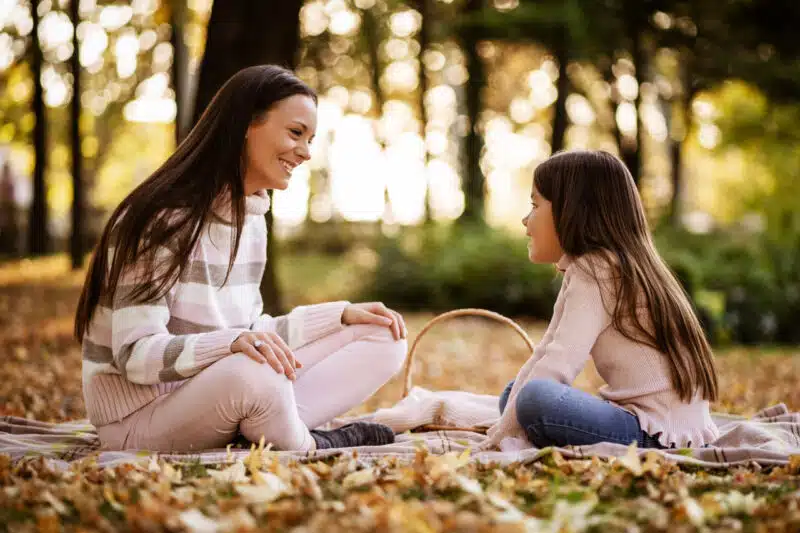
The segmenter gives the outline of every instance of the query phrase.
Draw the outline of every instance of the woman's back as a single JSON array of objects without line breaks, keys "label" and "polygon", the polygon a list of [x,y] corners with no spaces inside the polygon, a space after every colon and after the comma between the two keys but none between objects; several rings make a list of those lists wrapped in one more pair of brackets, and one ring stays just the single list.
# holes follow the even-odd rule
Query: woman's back
[{"label": "woman's back", "polygon": [[[248,331],[261,312],[262,304],[259,287],[266,260],[266,228],[263,215],[269,207],[269,199],[263,192],[247,198],[245,223],[242,229],[242,242],[227,281],[223,287],[230,259],[232,226],[225,222],[226,213],[211,217],[178,280],[164,297],[147,303],[132,303],[127,297],[138,282],[150,274],[134,268],[122,278],[112,302],[101,300],[82,343],[84,395],[90,420],[97,426],[119,420],[153,399],[174,389],[207,359],[228,351],[230,344],[242,331]],[[134,346],[138,339],[150,337],[146,345]],[[170,253],[166,247],[157,251],[164,256]]]}]

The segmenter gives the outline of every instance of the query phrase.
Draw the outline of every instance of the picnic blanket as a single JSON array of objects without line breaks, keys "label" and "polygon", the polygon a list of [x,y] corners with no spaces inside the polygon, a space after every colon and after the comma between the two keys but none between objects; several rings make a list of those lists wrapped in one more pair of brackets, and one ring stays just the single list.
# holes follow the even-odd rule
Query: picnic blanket
[{"label": "picnic blanket", "polygon": [[[281,461],[307,461],[357,451],[359,460],[368,462],[389,456],[411,460],[422,445],[435,454],[475,448],[486,437],[476,432],[460,430],[445,430],[417,433],[408,431],[427,424],[461,427],[490,426],[499,416],[498,397],[458,391],[431,391],[416,386],[406,398],[394,405],[362,416],[338,419],[328,425],[333,427],[356,420],[374,421],[389,425],[399,434],[394,445],[324,450],[309,452],[275,452]],[[788,463],[790,456],[800,454],[800,413],[790,412],[783,403],[760,411],[750,418],[721,414],[713,414],[722,436],[707,448],[657,450],[673,461],[709,467],[726,467],[734,465],[780,465]],[[45,456],[56,467],[67,468],[73,461],[93,456],[99,466],[150,460],[153,454],[143,451],[103,451],[94,428],[87,420],[55,424],[15,417],[0,417],[0,454],[9,454],[14,461],[29,456]],[[516,462],[531,463],[552,450],[527,447],[527,443],[507,439],[502,442],[500,451],[480,451],[472,454],[472,461],[506,463]],[[610,443],[599,443],[593,445],[556,448],[565,458],[620,457],[628,453],[628,446]],[[226,463],[246,457],[250,451],[217,449],[193,454],[157,454],[163,459],[200,461],[205,464]],[[652,450],[638,450],[643,454]]]}]

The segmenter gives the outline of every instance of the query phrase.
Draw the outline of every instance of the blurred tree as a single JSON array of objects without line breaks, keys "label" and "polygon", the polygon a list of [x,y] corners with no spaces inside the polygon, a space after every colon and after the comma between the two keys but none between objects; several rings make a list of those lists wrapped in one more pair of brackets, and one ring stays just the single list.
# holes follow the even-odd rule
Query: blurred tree
[{"label": "blurred tree", "polygon": [[797,39],[789,38],[794,23],[800,20],[800,10],[793,4],[779,9],[770,1],[735,1],[722,4],[709,0],[659,0],[656,5],[659,10],[653,16],[657,30],[653,34],[656,48],[672,51],[673,60],[669,61],[669,67],[662,70],[670,81],[666,94],[661,93],[671,108],[668,115],[670,126],[670,152],[673,193],[668,214],[671,224],[680,224],[682,192],[685,186],[684,181],[683,155],[686,140],[693,121],[691,103],[700,91],[711,89],[732,78],[740,78],[759,87],[773,100],[795,99],[800,89],[800,62],[796,59],[800,49]]},{"label": "blurred tree", "polygon": [[[279,2],[264,2],[260,0],[228,0],[214,2],[208,26],[206,45],[201,64],[192,123],[197,121],[217,91],[234,74],[245,67],[260,64],[278,64],[294,69],[297,60],[296,53],[299,42],[299,17],[302,0],[283,0]],[[261,291],[264,302],[265,312],[276,314],[282,311],[281,295],[276,276],[277,248],[273,228],[273,208],[266,215],[268,232],[267,265],[261,285]]]},{"label": "blurred tree", "polygon": [[31,31],[31,43],[29,48],[31,71],[34,87],[31,105],[35,122],[33,133],[34,157],[33,186],[33,195],[30,213],[29,230],[29,253],[34,256],[47,253],[49,249],[48,213],[46,193],[45,174],[47,163],[47,124],[44,101],[44,90],[42,80],[43,56],[39,39],[40,17],[38,0],[31,0],[31,15],[33,23]]},{"label": "blurred tree", "polygon": [[484,143],[479,123],[480,113],[482,109],[482,93],[486,84],[485,66],[479,52],[480,41],[483,37],[481,19],[484,8],[484,0],[466,0],[463,11],[463,23],[458,31],[463,50],[468,79],[465,88],[465,100],[467,125],[462,164],[462,178],[464,197],[464,209],[458,222],[476,223],[484,224],[486,193],[486,185],[480,163]]},{"label": "blurred tree", "polygon": [[[363,19],[362,27],[364,44],[367,52],[369,68],[369,85],[376,103],[372,106],[374,134],[382,154],[386,154],[387,142],[379,123],[382,116],[386,99],[381,83],[381,77],[384,71],[382,62],[380,58],[379,50],[386,37],[385,32],[381,31],[384,21],[382,8],[380,13],[376,13],[377,9],[375,5],[362,11]],[[384,208],[380,223],[393,222],[393,212],[391,199],[389,193],[388,183],[385,182],[383,194],[384,198]]]},{"label": "blurred tree", "polygon": [[635,111],[636,121],[635,134],[633,139],[624,140],[620,145],[620,153],[621,157],[632,174],[638,186],[643,175],[643,158],[642,153],[644,130],[641,107],[642,103],[642,84],[647,81],[648,60],[650,56],[645,44],[650,28],[650,22],[654,8],[654,0],[623,0],[621,7],[621,13],[624,29],[625,44],[633,67],[633,73],[639,85],[632,102]]},{"label": "blurred tree", "polygon": [[420,119],[420,134],[423,144],[423,160],[425,171],[426,181],[424,205],[424,224],[430,224],[433,220],[431,201],[431,190],[430,177],[428,171],[428,165],[430,161],[430,153],[426,139],[428,120],[428,114],[426,104],[426,98],[429,86],[425,62],[425,58],[431,43],[431,32],[433,12],[430,0],[414,0],[413,5],[421,17],[421,21],[418,38],[419,46],[418,92],[418,108]]},{"label": "blurred tree", "polygon": [[515,8],[505,12],[487,8],[484,12],[483,29],[486,37],[495,40],[518,43],[539,43],[554,55],[558,70],[558,77],[556,81],[557,96],[553,106],[550,143],[552,154],[565,148],[565,136],[569,121],[566,106],[567,97],[573,88],[568,76],[568,65],[571,60],[582,58],[586,53],[585,35],[580,33],[579,22],[583,16],[580,5],[576,4],[576,0],[563,1],[542,1],[524,0]]},{"label": "blurred tree", "polygon": [[71,236],[70,247],[71,264],[73,269],[78,269],[82,267],[86,247],[84,222],[85,218],[85,191],[83,177],[83,163],[80,125],[81,121],[81,97],[82,93],[78,30],[80,22],[79,0],[70,0],[69,9],[70,20],[72,24],[72,40],[73,52],[70,59],[70,66],[72,77],[72,96],[70,104],[70,134],[72,173],[72,187],[73,191]]},{"label": "blurred tree", "polygon": [[189,68],[189,52],[184,36],[187,17],[187,6],[183,0],[170,0],[168,4],[169,14],[169,23],[171,28],[170,37],[173,53],[171,72],[171,79],[175,97],[176,110],[175,127],[176,145],[181,143],[187,134],[189,118],[187,113],[189,106],[188,82]]}]

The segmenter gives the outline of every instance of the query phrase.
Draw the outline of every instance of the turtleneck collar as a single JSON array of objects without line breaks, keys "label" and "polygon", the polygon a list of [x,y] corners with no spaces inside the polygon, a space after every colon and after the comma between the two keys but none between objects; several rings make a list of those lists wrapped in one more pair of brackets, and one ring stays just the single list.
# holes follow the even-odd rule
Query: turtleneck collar
[{"label": "turtleneck collar", "polygon": [[[270,200],[266,189],[261,189],[250,195],[245,196],[245,215],[257,215],[261,216],[265,215],[270,208]],[[220,199],[219,204],[212,208],[213,214],[219,221],[227,224],[231,224],[231,208],[229,199],[226,195],[225,199]]]},{"label": "turtleneck collar", "polygon": [[270,208],[270,199],[266,189],[260,189],[254,193],[245,197],[246,213],[248,214],[265,215]]}]

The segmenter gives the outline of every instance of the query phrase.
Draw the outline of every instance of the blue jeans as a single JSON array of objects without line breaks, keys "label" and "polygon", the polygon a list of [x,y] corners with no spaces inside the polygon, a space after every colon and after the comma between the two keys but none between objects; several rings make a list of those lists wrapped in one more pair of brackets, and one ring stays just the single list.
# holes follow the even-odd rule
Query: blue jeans
[{"label": "blue jeans", "polygon": [[[657,439],[642,430],[637,417],[629,412],[609,402],[575,388],[550,380],[537,380],[529,381],[521,390],[516,399],[517,417],[530,442],[539,448],[550,446],[587,445],[602,442],[610,442],[628,445],[635,441],[640,448],[664,448]],[[511,381],[500,396],[500,412],[504,411],[514,382]]]}]

